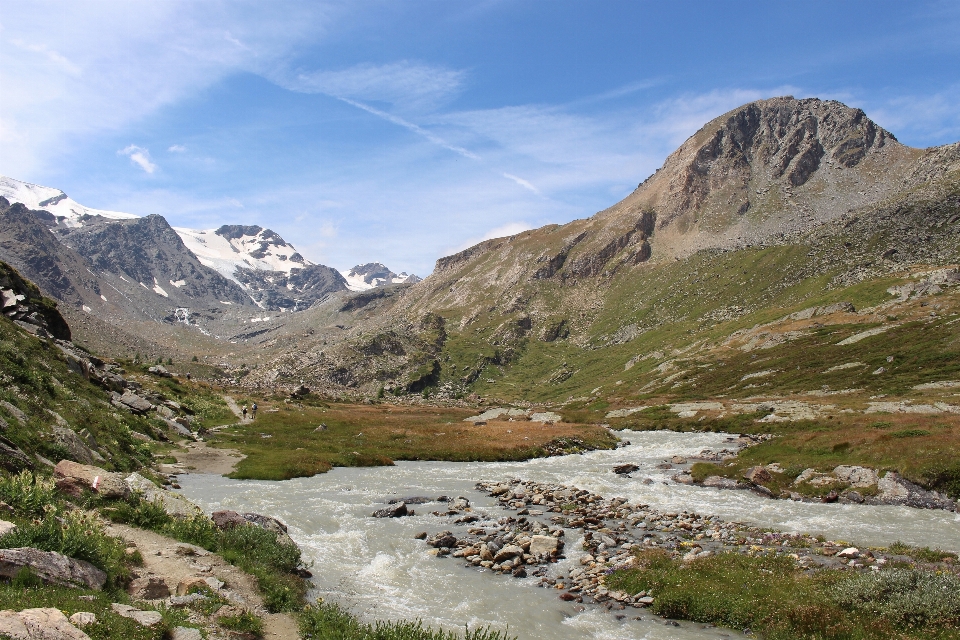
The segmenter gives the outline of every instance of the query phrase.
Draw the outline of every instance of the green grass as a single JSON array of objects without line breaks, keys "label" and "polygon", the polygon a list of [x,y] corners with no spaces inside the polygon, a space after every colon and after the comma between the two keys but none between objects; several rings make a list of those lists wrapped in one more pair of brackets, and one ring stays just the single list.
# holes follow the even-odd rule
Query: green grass
[{"label": "green grass", "polygon": [[641,552],[636,568],[617,571],[606,580],[608,587],[632,594],[646,591],[654,597],[653,613],[665,617],[714,624],[738,630],[747,630],[767,640],[792,640],[798,638],[817,640],[878,640],[890,638],[960,638],[960,600],[957,596],[960,578],[913,570],[900,574],[882,570],[879,576],[862,576],[834,570],[820,570],[811,575],[797,568],[793,560],[782,556],[751,557],[732,553],[697,560],[686,564],[672,558],[663,550]]},{"label": "green grass", "polygon": [[305,639],[326,640],[516,640],[505,632],[483,628],[471,630],[467,629],[463,633],[435,630],[423,626],[421,622],[397,621],[385,622],[379,621],[373,624],[365,624],[337,605],[319,603],[315,606],[309,606],[299,616],[300,637]]}]

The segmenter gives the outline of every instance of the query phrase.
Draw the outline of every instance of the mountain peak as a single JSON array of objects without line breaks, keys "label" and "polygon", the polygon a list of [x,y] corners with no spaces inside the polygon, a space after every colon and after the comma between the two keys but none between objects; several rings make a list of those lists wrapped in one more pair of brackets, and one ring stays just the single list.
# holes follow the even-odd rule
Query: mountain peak
[{"label": "mountain peak", "polygon": [[361,291],[391,284],[413,284],[422,280],[418,276],[404,272],[397,274],[381,263],[375,262],[358,265],[346,272],[341,272],[347,281],[350,289],[356,291]]}]

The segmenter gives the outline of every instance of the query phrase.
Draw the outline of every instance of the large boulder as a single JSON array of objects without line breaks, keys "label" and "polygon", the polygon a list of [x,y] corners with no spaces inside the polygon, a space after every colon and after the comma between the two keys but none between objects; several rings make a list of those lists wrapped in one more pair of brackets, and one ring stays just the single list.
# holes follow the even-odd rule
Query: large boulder
[{"label": "large boulder", "polygon": [[559,545],[560,541],[556,538],[552,536],[534,535],[531,539],[529,550],[529,554],[535,556],[547,556],[556,554],[559,549]]},{"label": "large boulder", "polygon": [[68,427],[60,426],[55,426],[52,430],[55,441],[69,453],[72,458],[84,464],[90,465],[96,462],[100,463],[105,462],[105,458],[100,454],[89,446],[77,433]]},{"label": "large boulder", "polygon": [[14,640],[90,640],[89,636],[75,627],[59,609],[53,608],[33,608],[18,612],[10,610],[0,611],[0,636]]},{"label": "large boulder", "polygon": [[149,502],[158,502],[170,516],[187,518],[204,514],[201,508],[182,495],[161,488],[135,471],[123,480],[131,491],[140,493],[143,499]]},{"label": "large boulder", "polygon": [[137,414],[145,414],[155,407],[150,401],[128,390],[121,395],[117,394],[113,396],[111,401],[114,405],[128,410]]},{"label": "large boulder", "polygon": [[82,497],[86,491],[93,491],[107,498],[128,498],[131,492],[123,474],[119,473],[109,472],[99,467],[81,464],[67,460],[62,460],[54,467],[54,477],[57,488],[68,495],[75,497]]},{"label": "large boulder", "polygon": [[107,574],[88,562],[71,558],[59,553],[43,551],[30,547],[0,549],[0,576],[14,578],[22,569],[27,568],[44,582],[63,586],[78,587],[100,590],[106,582]]}]

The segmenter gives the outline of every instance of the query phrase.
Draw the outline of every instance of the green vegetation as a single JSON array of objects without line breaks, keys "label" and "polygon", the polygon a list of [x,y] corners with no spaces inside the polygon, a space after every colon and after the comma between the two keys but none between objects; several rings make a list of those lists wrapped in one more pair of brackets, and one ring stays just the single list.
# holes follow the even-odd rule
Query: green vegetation
[{"label": "green vegetation", "polygon": [[666,617],[715,624],[739,630],[748,630],[768,640],[806,638],[816,640],[878,640],[890,638],[960,639],[960,578],[952,574],[940,574],[914,569],[894,569],[863,575],[834,570],[821,570],[809,574],[798,568],[791,558],[771,555],[754,557],[730,553],[683,563],[661,550],[640,552],[635,568],[617,571],[606,580],[608,587],[630,593],[646,592],[654,597],[653,613]]},{"label": "green vegetation", "polygon": [[616,442],[605,429],[595,426],[568,424],[545,425],[526,421],[498,422],[478,426],[462,421],[473,412],[462,409],[331,403],[279,405],[274,412],[262,410],[268,402],[263,401],[256,421],[218,432],[213,438],[214,444],[237,449],[246,455],[230,478],[280,480],[323,473],[334,466],[377,466],[393,464],[394,460],[492,461],[523,460],[546,455],[545,446],[556,444],[565,439],[576,438],[591,448],[612,448]]},{"label": "green vegetation", "polygon": [[319,602],[316,606],[307,606],[300,615],[299,622],[301,637],[306,639],[327,640],[511,640],[512,637],[503,632],[486,629],[465,630],[462,634],[454,632],[433,630],[425,627],[419,622],[396,621],[392,622],[377,622],[373,624],[364,624],[339,606]]}]

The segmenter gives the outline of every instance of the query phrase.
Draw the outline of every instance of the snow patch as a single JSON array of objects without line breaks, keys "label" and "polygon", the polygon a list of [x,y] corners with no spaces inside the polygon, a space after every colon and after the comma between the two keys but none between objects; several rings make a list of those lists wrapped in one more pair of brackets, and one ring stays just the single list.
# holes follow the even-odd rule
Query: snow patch
[{"label": "snow patch", "polygon": [[167,292],[161,287],[158,284],[154,286],[152,290],[159,295],[163,296],[164,297],[169,297]]},{"label": "snow patch", "polygon": [[177,281],[170,280],[170,284],[178,288],[185,286],[186,282],[182,279]]},{"label": "snow patch", "polygon": [[89,208],[81,205],[68,196],[61,190],[20,181],[6,176],[0,176],[0,196],[6,197],[11,203],[18,202],[33,210],[44,210],[60,218],[60,222],[66,226],[75,227],[82,226],[81,217],[86,215],[99,216],[111,219],[133,219],[139,217],[133,214]]},{"label": "snow patch", "polygon": [[104,302],[108,302],[107,298],[103,295],[101,293],[100,297]]},{"label": "snow patch", "polygon": [[92,310],[89,306],[85,305],[82,305],[82,310],[87,313],[91,313],[92,311]]}]

